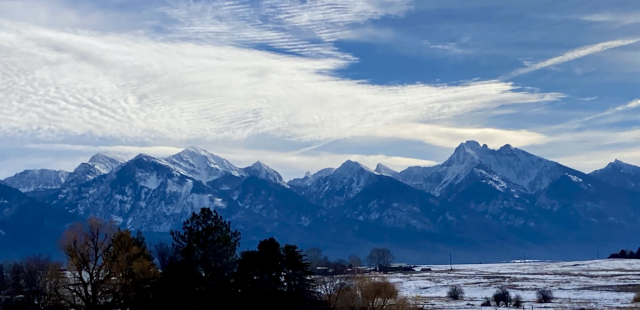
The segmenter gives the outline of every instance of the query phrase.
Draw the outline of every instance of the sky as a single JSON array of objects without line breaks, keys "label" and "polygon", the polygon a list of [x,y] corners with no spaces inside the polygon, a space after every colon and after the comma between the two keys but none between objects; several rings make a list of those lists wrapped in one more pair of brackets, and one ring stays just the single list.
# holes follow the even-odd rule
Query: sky
[{"label": "sky", "polygon": [[131,157],[143,153],[164,158],[189,146],[199,146],[242,167],[259,160],[279,171],[286,180],[328,167],[336,167],[350,158],[374,169],[378,162],[398,170],[411,166],[428,166],[443,162],[462,141],[474,140],[493,148],[508,144],[588,173],[616,159],[640,166],[640,4],[635,0],[539,0],[523,1],[501,0],[224,0],[0,0],[0,179],[26,169],[43,168],[71,170],[97,152],[115,153]]}]

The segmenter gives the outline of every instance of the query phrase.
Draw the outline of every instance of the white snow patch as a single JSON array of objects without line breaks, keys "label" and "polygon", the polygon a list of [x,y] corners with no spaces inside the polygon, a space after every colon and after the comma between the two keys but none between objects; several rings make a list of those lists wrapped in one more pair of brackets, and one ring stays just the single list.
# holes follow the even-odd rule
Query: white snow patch
[{"label": "white snow patch", "polygon": [[567,174],[566,174],[573,182],[578,183],[582,183],[583,181],[582,179],[573,175]]},{"label": "white snow patch", "polygon": [[[440,309],[478,309],[483,298],[492,295],[497,286],[508,283],[512,296],[518,294],[523,297],[526,309],[541,309],[541,305],[534,303],[537,289],[551,288],[556,298],[549,308],[558,309],[575,309],[579,308],[602,309],[619,308],[629,306],[634,293],[616,289],[617,286],[637,286],[640,275],[640,260],[599,260],[597,261],[569,262],[536,262],[518,263],[453,265],[453,270],[449,270],[449,266],[437,265],[428,265],[420,266],[414,269],[431,268],[433,272],[422,272],[410,274],[394,274],[380,275],[397,285],[402,295],[411,298],[419,298],[427,308]],[[460,285],[465,291],[465,298],[461,301],[451,301],[446,298],[447,290],[454,285]]]},{"label": "white snow patch", "polygon": [[162,183],[162,179],[158,177],[155,173],[150,173],[146,174],[140,174],[138,177],[140,186],[146,187],[152,190],[155,190]]}]

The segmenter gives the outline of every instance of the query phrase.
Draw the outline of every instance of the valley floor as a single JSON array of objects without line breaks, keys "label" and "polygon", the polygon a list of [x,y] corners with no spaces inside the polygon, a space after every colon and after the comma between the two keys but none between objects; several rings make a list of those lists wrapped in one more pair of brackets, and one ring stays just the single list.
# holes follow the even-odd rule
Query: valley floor
[{"label": "valley floor", "polygon": [[[520,294],[525,301],[525,309],[554,309],[640,309],[640,305],[632,305],[631,300],[640,286],[640,260],[598,260],[594,261],[552,263],[539,262],[465,265],[454,265],[452,270],[447,266],[422,266],[416,269],[429,268],[433,271],[402,274],[388,274],[384,276],[397,285],[403,295],[416,299],[428,309],[479,309],[483,298],[493,294],[497,286],[504,285],[508,287],[512,295]],[[551,288],[556,298],[552,304],[534,304],[537,290],[545,287]],[[459,284],[465,291],[466,295],[463,301],[450,301],[445,297],[450,286]]]}]

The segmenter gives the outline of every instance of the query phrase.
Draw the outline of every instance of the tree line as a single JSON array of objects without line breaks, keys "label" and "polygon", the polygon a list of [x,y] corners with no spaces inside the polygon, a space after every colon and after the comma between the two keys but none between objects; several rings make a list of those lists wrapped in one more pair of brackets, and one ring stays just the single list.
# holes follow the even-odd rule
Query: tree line
[{"label": "tree line", "polygon": [[[295,245],[281,244],[273,237],[260,241],[256,249],[238,252],[242,234],[236,230],[214,210],[203,208],[184,222],[181,230],[171,230],[172,242],[148,245],[143,234],[117,228],[114,223],[91,218],[84,223],[75,223],[64,232],[59,245],[65,259],[61,263],[43,255],[32,256],[6,266],[0,266],[0,309],[53,309],[96,310],[127,309],[131,310],[154,309],[256,309],[266,308],[291,309],[410,309],[408,301],[399,297],[397,289],[384,280],[367,279],[356,277],[342,277],[341,284],[327,291],[327,277],[314,276],[314,271],[328,259],[314,248],[304,253]],[[366,260],[388,267],[393,259],[391,252],[385,249],[374,249]],[[350,266],[362,266],[361,260],[352,254]],[[339,303],[335,303],[336,290],[343,297]],[[310,261],[306,255],[314,255]]]},{"label": "tree line", "polygon": [[640,249],[639,247],[637,253],[632,250],[624,250],[624,249],[617,253],[612,253],[614,254],[609,255],[608,259],[640,259]]},{"label": "tree line", "polygon": [[389,248],[373,248],[367,256],[363,259],[355,254],[349,255],[347,259],[339,259],[332,261],[326,256],[320,248],[313,247],[303,251],[310,265],[312,272],[318,275],[335,274],[358,274],[367,273],[371,271],[378,272],[387,272],[396,258]]}]

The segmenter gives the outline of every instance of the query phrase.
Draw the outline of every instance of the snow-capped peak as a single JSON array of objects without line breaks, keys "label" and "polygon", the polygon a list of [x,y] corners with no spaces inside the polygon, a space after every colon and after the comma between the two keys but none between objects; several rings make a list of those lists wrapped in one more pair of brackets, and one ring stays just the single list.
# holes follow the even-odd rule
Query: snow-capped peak
[{"label": "snow-capped peak", "polygon": [[246,174],[270,181],[277,184],[281,185],[285,187],[289,187],[289,185],[284,181],[282,177],[278,172],[259,161],[248,167],[243,169]]},{"label": "snow-capped peak", "polygon": [[104,174],[108,173],[125,162],[126,162],[126,158],[118,155],[105,153],[98,153],[91,157],[88,162],[90,164],[98,170],[100,174]]},{"label": "snow-capped peak", "polygon": [[236,176],[245,176],[246,173],[228,161],[205,150],[194,146],[187,148],[179,153],[166,158],[166,161],[177,168],[186,172],[190,176],[205,183],[218,178],[226,174],[230,174]]},{"label": "snow-capped peak", "polygon": [[272,169],[260,161],[258,161],[252,165],[251,166],[252,168],[260,170],[267,170]]},{"label": "snow-capped peak", "polygon": [[623,162],[617,159],[613,161],[615,162],[610,163],[607,167],[609,168],[613,168],[617,169],[621,172],[626,173],[640,173],[640,167]]},{"label": "snow-capped peak", "polygon": [[[434,194],[438,195],[446,188],[453,184],[457,184],[466,178],[476,167],[481,166],[481,170],[496,176],[508,183],[515,190],[532,193],[538,192],[547,187],[549,183],[563,175],[566,168],[556,163],[534,155],[507,144],[496,150],[489,148],[486,144],[482,145],[475,141],[468,141],[459,145],[451,156],[442,164],[429,169],[424,169],[425,176],[420,177],[414,176],[420,170],[414,169],[413,173],[404,172],[400,175],[405,179],[411,177],[410,183],[415,186],[426,189]],[[428,183],[433,182],[435,183],[422,186],[415,183],[421,179]]]},{"label": "snow-capped peak", "polygon": [[58,170],[40,169],[38,170],[26,170],[16,174],[15,175],[4,180],[6,184],[23,192],[29,192],[39,190],[52,189],[59,188],[65,181],[69,174],[69,172]]},{"label": "snow-capped peak", "polygon": [[311,172],[307,172],[303,178],[300,178],[294,179],[288,182],[289,185],[296,186],[304,187],[309,186],[318,179],[331,175],[335,170],[335,168],[326,168],[320,170],[313,174]]},{"label": "snow-capped peak", "polygon": [[349,160],[348,160],[342,164],[339,168],[335,170],[332,174],[336,176],[349,176],[360,173],[365,172],[371,173],[374,174],[378,174],[369,168],[357,162]]},{"label": "snow-capped peak", "polygon": [[98,153],[91,157],[87,163],[82,163],[69,175],[64,184],[65,187],[78,185],[93,179],[99,176],[107,174],[122,166],[127,160],[125,157],[118,155],[106,153]]},{"label": "snow-capped peak", "polygon": [[379,163],[376,168],[375,171],[377,173],[381,175],[392,177],[397,179],[399,176],[399,172],[396,171],[384,165]]}]

